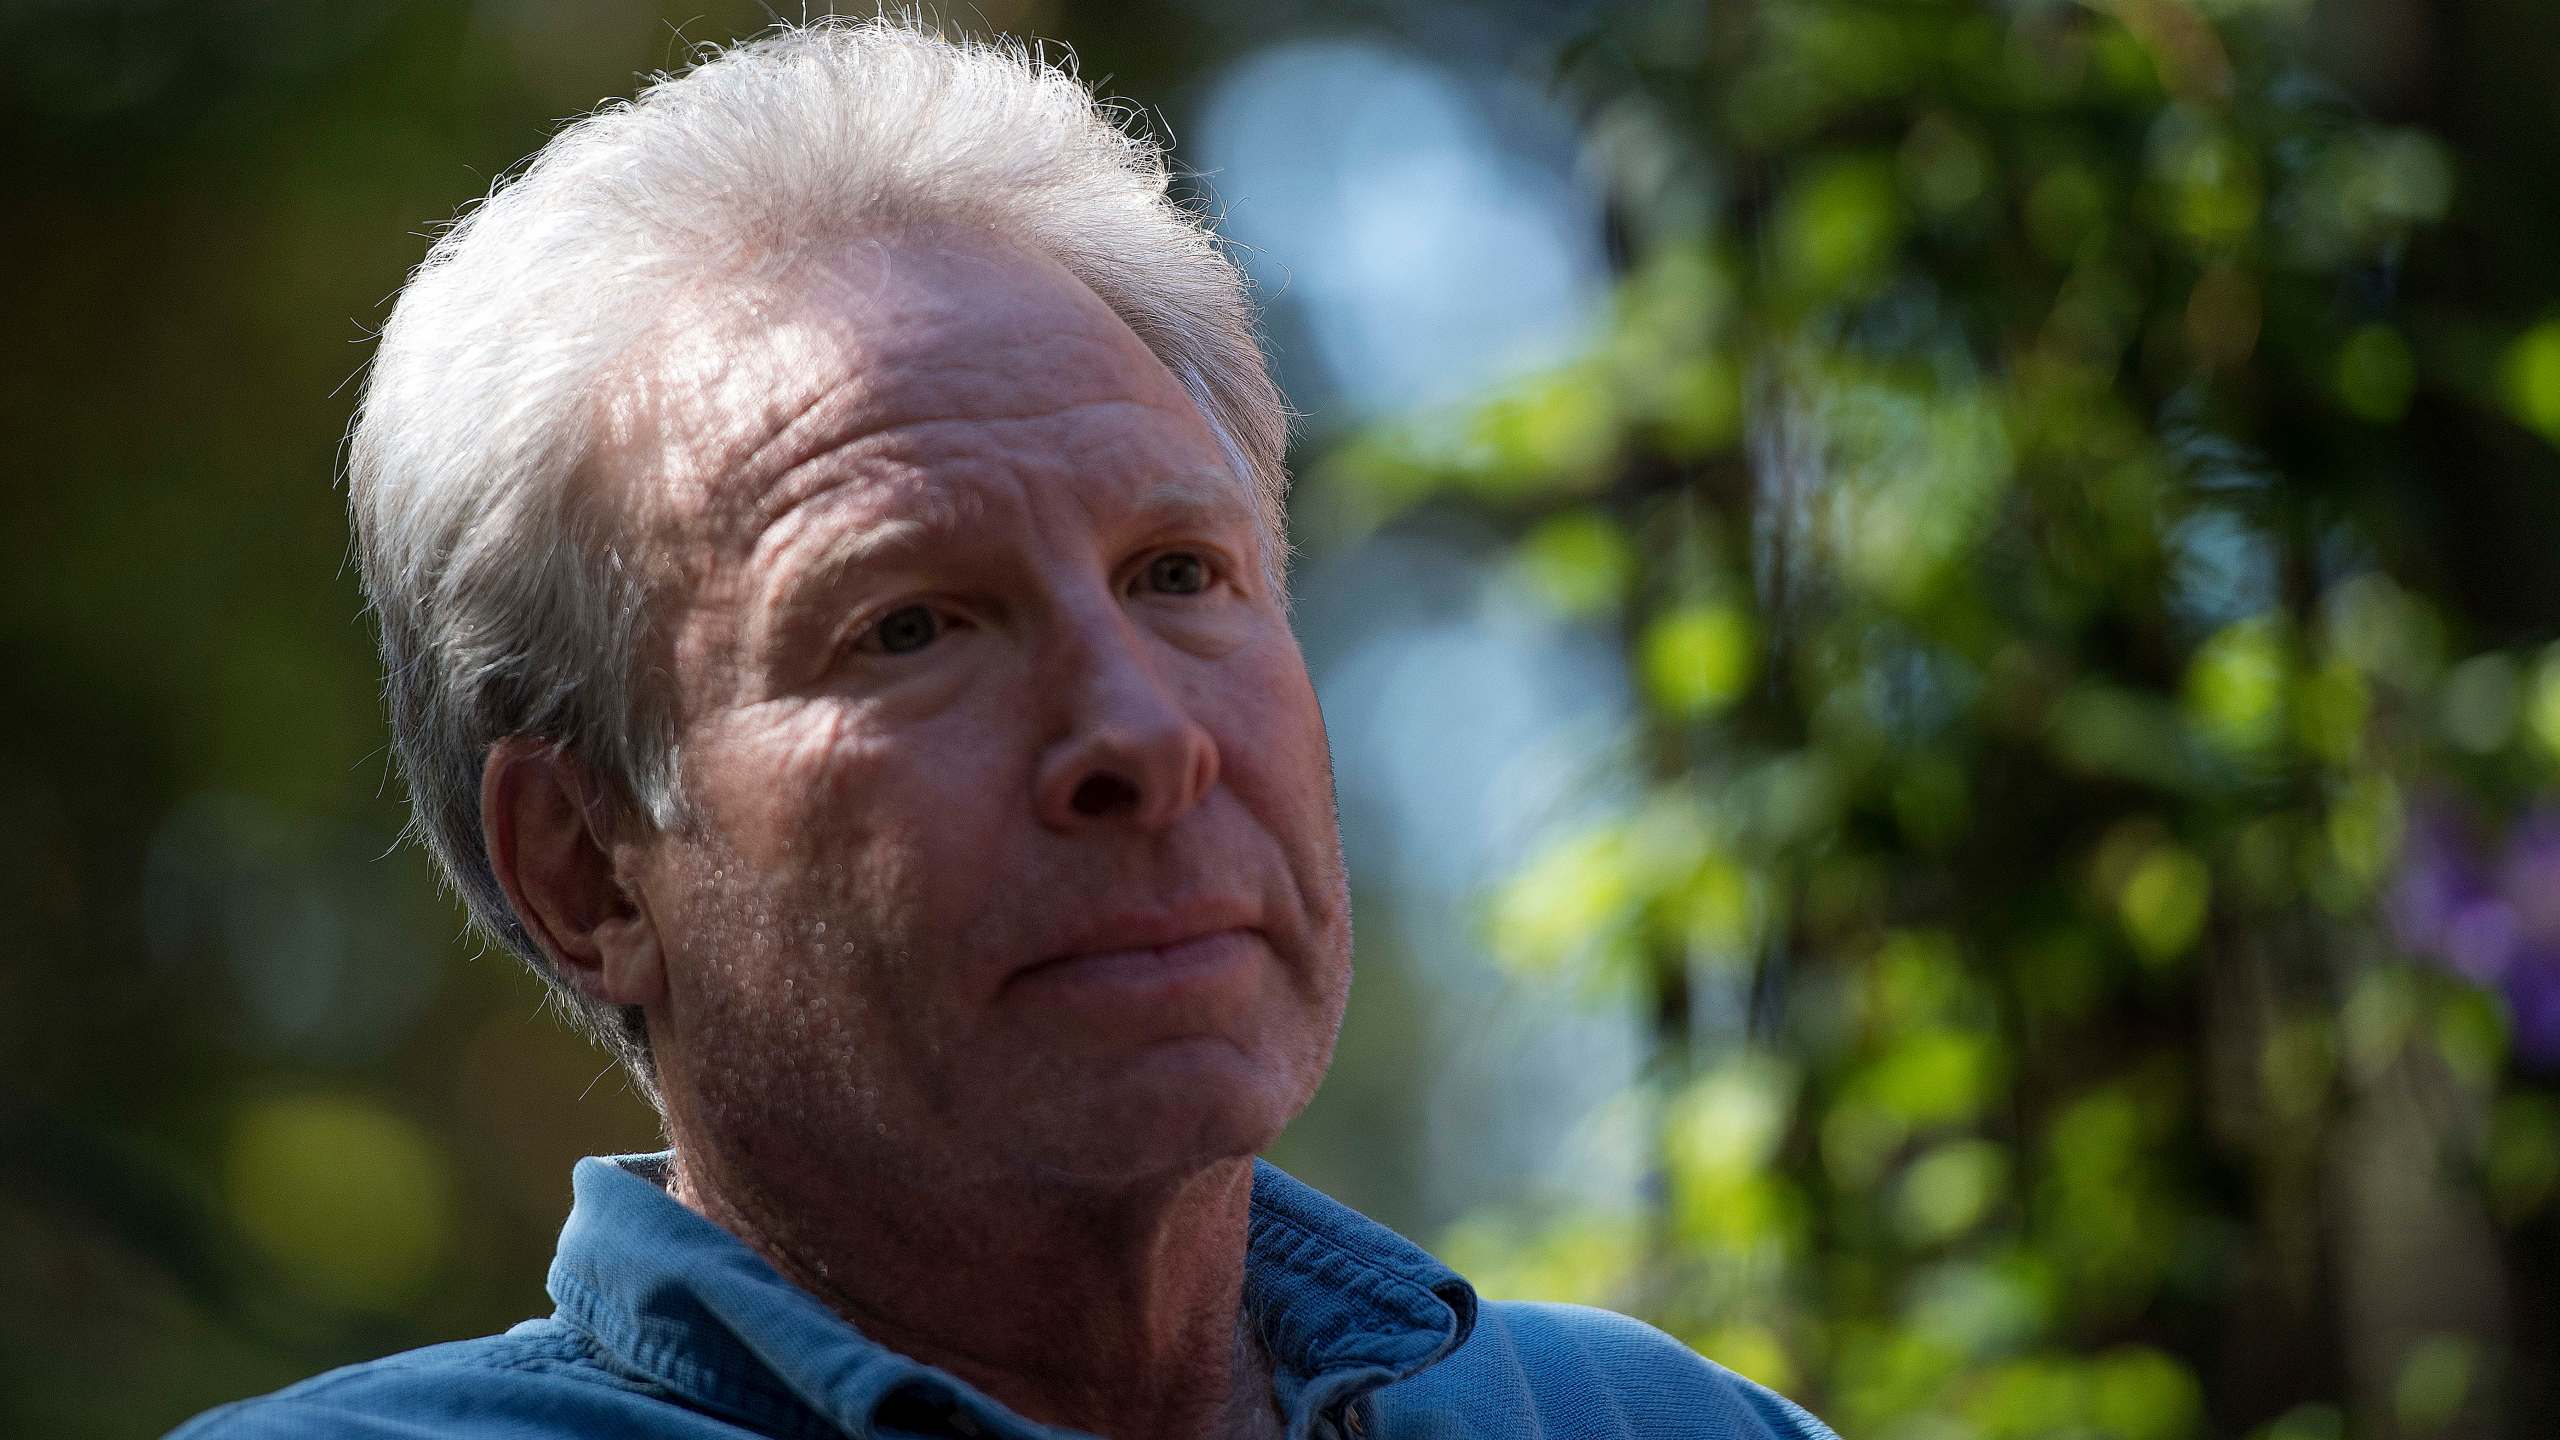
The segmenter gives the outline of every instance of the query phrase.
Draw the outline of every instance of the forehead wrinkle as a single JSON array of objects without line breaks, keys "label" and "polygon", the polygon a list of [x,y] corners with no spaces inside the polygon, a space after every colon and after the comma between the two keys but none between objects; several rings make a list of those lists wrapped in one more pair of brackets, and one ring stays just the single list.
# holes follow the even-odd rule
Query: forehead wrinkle
[{"label": "forehead wrinkle", "polygon": [[[1161,408],[1149,401],[1081,398],[1052,405],[989,413],[905,416],[866,426],[860,413],[846,418],[846,423],[788,451],[791,458],[762,488],[752,520],[759,533],[817,495],[849,482],[843,469],[858,466],[883,451],[892,453],[901,467],[928,473],[943,466],[984,464],[965,443],[956,447],[933,443],[938,434],[956,432],[965,439],[972,431],[995,431],[1007,426],[1053,420],[1080,411],[1103,411],[1121,407],[1149,410]],[[900,453],[911,449],[940,453],[938,461],[910,460]],[[1011,459],[994,462],[1007,470],[1015,467]]]},{"label": "forehead wrinkle", "polygon": [[1162,408],[1177,400],[1188,414],[1195,410],[1187,393],[1169,383],[1170,395],[1132,396],[1106,386],[1086,387],[1046,404],[1006,407],[997,399],[1018,385],[1026,352],[1042,358],[1043,368],[1060,377],[1080,374],[1074,351],[1111,347],[1110,340],[1062,328],[1013,334],[961,350],[952,347],[953,316],[929,311],[851,334],[822,319],[767,330],[759,348],[779,345],[804,368],[836,370],[840,377],[780,420],[714,483],[758,495],[753,522],[759,530],[804,497],[790,482],[796,471],[864,438],[943,424],[990,426],[1052,418],[1081,409]]},{"label": "forehead wrinkle", "polygon": [[[690,571],[703,559],[696,547],[735,537],[754,512],[729,500],[744,486],[764,487],[802,450],[801,438],[823,424],[857,374],[802,397],[758,381],[774,372],[776,335],[785,328],[802,338],[815,332],[813,326],[767,326],[754,344],[733,343],[740,315],[762,315],[749,296],[733,295],[707,309],[698,328],[662,324],[653,342],[623,361],[603,396],[596,470],[613,474],[625,506],[655,535],[655,544],[685,555],[678,568]],[[804,338],[785,348],[808,349]]]},{"label": "forehead wrinkle", "polygon": [[[959,531],[980,507],[975,498],[934,477],[927,468],[908,463],[873,464],[834,474],[828,484],[810,489],[760,533],[749,559],[749,565],[777,573],[838,561],[873,561]],[[812,546],[819,547],[819,562],[798,562],[797,553]]]},{"label": "forehead wrinkle", "polygon": [[[795,472],[864,435],[945,418],[983,425],[1041,418],[1083,406],[1130,404],[1180,413],[1228,448],[1199,410],[1195,397],[1090,289],[1043,257],[987,245],[982,236],[866,236],[789,280],[756,285],[705,285],[688,297],[687,315],[661,325],[636,378],[665,443],[662,468],[689,468],[693,505],[715,529],[752,538],[828,478]],[[980,285],[1018,298],[1025,262],[1060,284],[1026,304],[989,306]],[[1041,378],[1032,388],[1052,403],[1027,407],[1010,404],[1027,368]],[[812,392],[787,382],[794,375],[829,377]]]},{"label": "forehead wrinkle", "polygon": [[[1118,469],[1135,457],[1093,452],[1072,413],[1131,410],[1162,415],[1209,441],[1256,523],[1249,475],[1238,472],[1231,446],[1171,371],[1078,283],[1063,305],[1102,325],[1072,323],[1047,301],[1020,315],[982,308],[974,292],[954,295],[936,269],[996,273],[1016,257],[956,252],[902,254],[894,246],[870,246],[821,271],[817,282],[754,295],[714,291],[697,298],[699,323],[662,331],[639,397],[654,414],[662,498],[676,524],[700,538],[678,544],[702,566],[721,553],[749,560],[773,552],[766,533],[807,501],[858,478],[849,473],[884,450],[922,452],[925,475],[990,458],[1003,470],[1017,468],[1007,448],[1047,451],[1047,459]],[[1016,447],[1000,439],[1007,426],[1070,417],[1055,443]],[[1160,484],[1147,503],[1160,511],[1213,509]],[[1220,467],[1177,460],[1185,472]],[[995,456],[976,455],[983,434]],[[909,504],[931,490],[907,489]]]},{"label": "forehead wrinkle", "polygon": [[[826,424],[828,412],[846,405],[859,406],[858,384],[850,381],[820,391],[722,474],[712,479],[710,489],[725,493],[747,493],[757,497],[744,518],[751,534],[762,535],[807,497],[807,492],[794,493],[791,477],[811,467],[811,463],[842,451],[843,443],[830,443],[828,436],[839,427]],[[815,430],[829,432],[811,440],[808,432]]]}]

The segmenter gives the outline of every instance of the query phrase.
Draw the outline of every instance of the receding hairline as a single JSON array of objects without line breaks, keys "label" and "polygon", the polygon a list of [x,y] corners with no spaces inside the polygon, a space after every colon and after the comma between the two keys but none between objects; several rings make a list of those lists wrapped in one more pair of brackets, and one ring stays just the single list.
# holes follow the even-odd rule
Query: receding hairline
[{"label": "receding hairline", "polygon": [[[936,421],[930,416],[859,417],[862,408],[894,394],[901,376],[875,386],[864,377],[897,365],[904,335],[876,338],[829,303],[854,286],[857,300],[883,294],[900,282],[900,255],[923,256],[935,268],[929,285],[948,296],[952,269],[1037,274],[1045,283],[1006,282],[1008,297],[1051,294],[1107,327],[1160,386],[1146,401],[1181,410],[1211,440],[1247,511],[1260,521],[1257,478],[1199,398],[1093,286],[1048,250],[989,228],[928,222],[877,225],[837,241],[812,245],[776,268],[709,267],[674,293],[664,313],[602,373],[590,401],[597,415],[596,442],[573,484],[593,517],[632,541],[664,537],[663,525],[695,509],[646,477],[665,472],[639,451],[694,460],[745,444],[744,450],[679,480],[705,493],[701,506],[760,532],[823,483],[823,462],[830,453],[869,436]],[[784,330],[802,331],[812,343],[804,366],[836,377],[805,392],[764,381],[791,365],[772,348]],[[794,397],[755,419],[739,412],[774,394]],[[969,313],[968,305],[927,304],[920,318]],[[703,436],[701,426],[738,415],[736,432]],[[1037,417],[1037,410],[1018,416],[953,416],[953,424]],[[716,496],[736,490],[755,496],[743,507],[724,506]],[[733,393],[707,398],[704,389],[725,387]],[[791,481],[802,470],[812,472],[805,487]]]}]

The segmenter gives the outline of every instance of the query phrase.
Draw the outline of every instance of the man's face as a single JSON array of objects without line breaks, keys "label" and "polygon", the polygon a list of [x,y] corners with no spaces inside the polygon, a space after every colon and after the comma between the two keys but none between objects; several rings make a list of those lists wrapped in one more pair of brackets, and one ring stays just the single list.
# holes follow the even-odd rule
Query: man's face
[{"label": "man's face", "polygon": [[682,316],[616,420],[605,476],[640,514],[671,574],[664,614],[691,822],[624,849],[665,958],[668,994],[650,1024],[681,1144],[823,1164],[885,1159],[958,1177],[1031,1171],[1101,1183],[1130,1181],[1261,1148],[1308,1101],[1329,1061],[1349,981],[1349,912],[1321,718],[1280,598],[1264,574],[1250,493],[1184,391],[1126,326],[1054,262],[978,241],[864,244],[793,298]]}]

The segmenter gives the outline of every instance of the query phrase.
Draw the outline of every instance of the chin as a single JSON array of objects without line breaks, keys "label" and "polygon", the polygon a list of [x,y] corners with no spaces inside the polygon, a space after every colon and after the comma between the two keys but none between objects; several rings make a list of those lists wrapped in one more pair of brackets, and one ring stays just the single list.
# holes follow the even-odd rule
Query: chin
[{"label": "chin", "polygon": [[1169,1046],[1138,1061],[1131,1072],[1038,1107],[1021,1153],[1040,1169],[1083,1183],[1123,1184],[1174,1178],[1225,1161],[1255,1156],[1273,1142],[1312,1096],[1312,1082],[1250,1062],[1225,1044]]}]

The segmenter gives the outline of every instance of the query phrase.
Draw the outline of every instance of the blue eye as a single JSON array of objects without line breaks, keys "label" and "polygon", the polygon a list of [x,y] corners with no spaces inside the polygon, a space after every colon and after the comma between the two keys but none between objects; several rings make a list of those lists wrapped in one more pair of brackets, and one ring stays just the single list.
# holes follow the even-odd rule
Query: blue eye
[{"label": "blue eye", "polygon": [[1209,582],[1209,568],[1198,555],[1188,552],[1170,552],[1150,560],[1145,573],[1147,587],[1160,593],[1183,595],[1195,594],[1204,590]]},{"label": "blue eye", "polygon": [[932,643],[942,632],[942,622],[934,610],[922,605],[908,605],[890,612],[874,625],[866,638],[884,653],[895,655],[913,653]]}]

